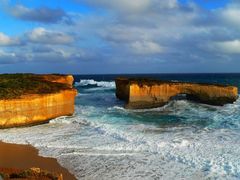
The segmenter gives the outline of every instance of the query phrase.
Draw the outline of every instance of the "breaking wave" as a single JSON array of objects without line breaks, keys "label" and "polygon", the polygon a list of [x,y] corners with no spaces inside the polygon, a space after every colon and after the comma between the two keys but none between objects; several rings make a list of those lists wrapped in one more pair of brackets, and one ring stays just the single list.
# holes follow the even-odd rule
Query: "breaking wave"
[{"label": "breaking wave", "polygon": [[90,87],[88,86],[97,87],[111,88],[115,88],[115,82],[113,81],[96,81],[92,79],[83,79],[81,80],[79,81],[81,82],[75,82],[75,86],[77,87],[81,86],[79,87]]}]

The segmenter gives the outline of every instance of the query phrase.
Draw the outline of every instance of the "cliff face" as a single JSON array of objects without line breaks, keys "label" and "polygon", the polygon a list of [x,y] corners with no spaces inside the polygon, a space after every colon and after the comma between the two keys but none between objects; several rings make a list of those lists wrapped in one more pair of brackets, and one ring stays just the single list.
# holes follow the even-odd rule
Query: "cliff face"
[{"label": "cliff face", "polygon": [[137,79],[117,78],[116,81],[116,96],[120,99],[127,101],[126,108],[131,108],[135,109],[140,108],[150,108],[162,106],[169,102],[171,98],[180,94],[186,94],[187,98],[188,99],[207,104],[214,105],[223,105],[229,103],[233,103],[238,97],[238,87],[207,84],[186,83],[168,82],[159,81],[153,80],[140,79],[136,80]]},{"label": "cliff face", "polygon": [[[30,125],[39,124],[47,122],[52,119],[61,116],[68,116],[74,114],[74,103],[77,92],[72,86],[73,78],[72,76],[59,76],[59,80],[57,75],[43,75],[42,78],[48,81],[66,84],[68,88],[65,88],[56,92],[43,94],[24,94],[18,98],[12,99],[4,99],[0,100],[0,128],[6,128],[13,127]],[[41,77],[41,74],[36,76]]]}]

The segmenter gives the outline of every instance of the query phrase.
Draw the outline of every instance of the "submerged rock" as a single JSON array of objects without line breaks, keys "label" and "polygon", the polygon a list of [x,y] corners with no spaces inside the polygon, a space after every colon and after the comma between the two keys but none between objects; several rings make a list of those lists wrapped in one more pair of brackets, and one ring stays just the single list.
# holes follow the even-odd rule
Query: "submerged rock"
[{"label": "submerged rock", "polygon": [[74,114],[74,105],[75,97],[77,93],[76,89],[72,88],[73,78],[71,75],[45,75],[23,74],[5,74],[0,76],[0,128],[7,128],[12,127],[32,125],[39,124],[47,122],[52,119],[61,116],[68,116]]},{"label": "submerged rock", "polygon": [[136,79],[132,78],[118,78],[115,80],[116,86],[116,95],[119,99],[127,101],[126,108],[134,109],[153,108],[162,106],[169,102],[171,98],[180,94],[186,94],[186,98],[190,100],[194,100],[194,101],[211,105],[221,106],[228,103],[232,103],[236,101],[238,97],[238,88],[233,86],[218,85],[214,84],[192,83],[180,82],[164,81],[148,79],[140,78]]}]

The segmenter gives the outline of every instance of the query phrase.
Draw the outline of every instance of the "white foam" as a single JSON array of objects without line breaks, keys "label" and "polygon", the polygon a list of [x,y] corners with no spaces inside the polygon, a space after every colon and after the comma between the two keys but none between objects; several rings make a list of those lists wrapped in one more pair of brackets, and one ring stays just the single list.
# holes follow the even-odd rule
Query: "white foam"
[{"label": "white foam", "polygon": [[79,93],[78,92],[77,97],[86,96],[90,94],[83,93],[85,94]]},{"label": "white foam", "polygon": [[109,88],[115,88],[115,82],[111,81],[96,81],[92,79],[84,79],[80,80],[80,82],[76,82],[75,85],[76,86],[83,86],[92,85],[96,85],[100,87]]},{"label": "white foam", "polygon": [[120,106],[114,106],[107,109],[110,110],[118,110],[125,111],[126,109],[124,107]]}]

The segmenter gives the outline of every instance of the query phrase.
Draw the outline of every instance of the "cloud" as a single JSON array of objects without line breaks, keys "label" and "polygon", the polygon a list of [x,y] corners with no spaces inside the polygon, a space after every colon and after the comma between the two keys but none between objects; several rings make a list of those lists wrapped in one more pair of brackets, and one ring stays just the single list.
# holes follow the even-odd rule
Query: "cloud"
[{"label": "cloud", "polygon": [[164,52],[163,47],[162,47],[158,44],[154,42],[148,41],[135,41],[137,42],[133,42],[130,46],[131,50],[132,51],[137,54],[143,55],[156,54]]},{"label": "cloud", "polygon": [[223,19],[228,22],[233,24],[236,25],[240,26],[240,17],[239,19],[240,15],[240,7],[232,7],[232,6],[227,8],[223,10],[222,10],[221,14]]},{"label": "cloud", "polygon": [[19,62],[19,58],[17,56],[14,52],[6,52],[2,50],[0,50],[0,64],[11,64]]},{"label": "cloud", "polygon": [[229,41],[219,42],[215,42],[214,45],[217,51],[224,53],[231,54],[240,54],[240,40],[236,39],[236,40]]},{"label": "cloud", "polygon": [[33,43],[51,44],[59,45],[60,44],[68,44],[73,42],[74,41],[73,37],[67,34],[61,32],[46,30],[45,28],[39,27],[34,29],[30,32],[26,33],[27,40]]},{"label": "cloud", "polygon": [[132,1],[126,0],[120,0],[122,1],[116,0],[110,0],[112,1],[106,0],[100,0],[102,1],[96,0],[84,0],[84,2],[90,5],[97,7],[101,7],[112,11],[116,11],[122,13],[128,13],[132,14],[145,12],[158,8],[173,8],[177,6],[177,1],[175,0],[130,0]]},{"label": "cloud", "polygon": [[[73,37],[65,33],[56,31],[48,30],[44,28],[40,27],[41,28],[36,28],[31,31],[24,33],[17,38],[13,38],[6,35],[0,32],[0,46],[7,46],[3,48],[5,49],[0,49],[0,65],[12,64],[17,63],[22,63],[26,64],[31,63],[63,63],[67,64],[69,63],[73,63],[79,60],[83,60],[88,58],[83,49],[70,45],[74,42]],[[16,46],[21,45],[23,46]]]},{"label": "cloud", "polygon": [[116,0],[110,0],[112,1],[104,0],[100,1],[94,0],[88,0],[84,2],[97,7],[97,6],[114,9],[123,12],[137,12],[144,11],[150,4],[150,0],[131,0],[133,1],[123,0],[120,1]]},{"label": "cloud", "polygon": [[54,9],[46,7],[41,7],[33,9],[25,7],[26,6],[21,5],[17,5],[13,7],[10,7],[10,14],[16,18],[22,20],[35,22],[46,23],[57,23],[63,21],[69,23],[71,23],[71,21],[69,17],[65,12],[64,10],[57,8],[59,9]]},{"label": "cloud", "polygon": [[[25,47],[23,47],[14,49],[7,51],[0,50],[0,65],[3,64],[24,63],[62,63],[67,65],[68,64],[75,63],[80,60],[84,61],[84,60],[88,58],[85,54],[83,50],[79,48],[75,48],[53,47],[45,47],[45,45],[40,45],[37,47],[29,44]],[[41,50],[37,50],[37,48],[39,49]]]},{"label": "cloud", "polygon": [[20,41],[16,38],[11,38],[5,34],[1,32],[0,33],[0,46],[9,46],[20,45]]}]

